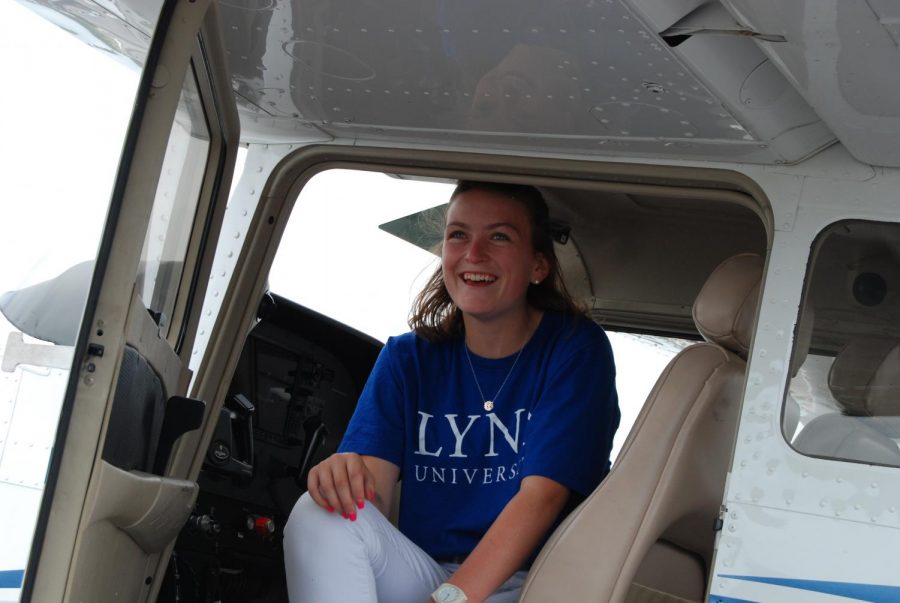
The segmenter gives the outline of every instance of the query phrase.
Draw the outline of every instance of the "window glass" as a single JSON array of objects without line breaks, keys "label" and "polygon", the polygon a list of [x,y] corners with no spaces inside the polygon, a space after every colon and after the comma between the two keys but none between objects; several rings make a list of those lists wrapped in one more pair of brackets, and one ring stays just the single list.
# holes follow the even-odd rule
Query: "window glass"
[{"label": "window glass", "polygon": [[805,296],[792,363],[794,373],[784,406],[782,431],[795,449],[811,456],[885,465],[900,466],[900,338],[900,225],[847,220],[829,227],[813,246],[813,261],[808,272]]},{"label": "window glass", "polygon": [[607,331],[613,351],[616,365],[616,384],[621,415],[620,424],[613,441],[611,457],[614,462],[650,392],[655,385],[658,378],[671,359],[686,347],[696,342],[679,338],[619,332]]},{"label": "window glass", "polygon": [[397,179],[381,173],[344,170],[331,170],[316,175],[303,189],[294,208],[270,272],[270,287],[272,291],[383,341],[390,336],[408,331],[407,319],[412,300],[439,263],[435,255],[384,230],[380,226],[409,215],[446,203],[454,187],[448,183]]},{"label": "window glass", "polygon": [[162,333],[167,334],[183,269],[183,263],[191,232],[210,147],[209,132],[193,71],[189,70],[184,82],[177,112],[171,131],[152,210],[150,223],[144,243],[136,290],[159,325]]}]

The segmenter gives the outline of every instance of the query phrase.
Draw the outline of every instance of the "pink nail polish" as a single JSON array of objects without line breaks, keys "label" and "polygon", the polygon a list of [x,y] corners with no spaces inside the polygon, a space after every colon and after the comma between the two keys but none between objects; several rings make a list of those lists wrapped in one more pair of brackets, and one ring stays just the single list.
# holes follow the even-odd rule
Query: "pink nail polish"
[{"label": "pink nail polish", "polygon": [[333,513],[335,509],[333,507],[329,506],[325,509],[330,513]]},{"label": "pink nail polish", "polygon": [[342,517],[346,519],[349,519],[349,516],[346,512],[342,512]]},{"label": "pink nail polish", "polygon": [[356,521],[357,517],[357,513],[353,512],[349,515],[349,519],[352,521]]},{"label": "pink nail polish", "polygon": [[363,499],[359,499],[357,502],[357,505],[359,509],[363,509],[365,504]]}]

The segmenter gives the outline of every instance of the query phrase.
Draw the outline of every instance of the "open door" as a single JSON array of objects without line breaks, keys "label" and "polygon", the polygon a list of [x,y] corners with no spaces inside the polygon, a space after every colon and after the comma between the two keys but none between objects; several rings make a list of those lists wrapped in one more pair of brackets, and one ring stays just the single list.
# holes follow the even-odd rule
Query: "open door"
[{"label": "open door", "polygon": [[22,593],[23,601],[145,601],[158,589],[157,568],[192,508],[198,485],[167,470],[169,453],[180,435],[199,426],[206,410],[203,401],[186,398],[190,377],[188,362],[228,194],[238,144],[239,126],[225,60],[216,5],[208,0],[175,0],[164,3],[143,73],[97,262],[94,266],[86,310],[75,342],[73,363]]}]

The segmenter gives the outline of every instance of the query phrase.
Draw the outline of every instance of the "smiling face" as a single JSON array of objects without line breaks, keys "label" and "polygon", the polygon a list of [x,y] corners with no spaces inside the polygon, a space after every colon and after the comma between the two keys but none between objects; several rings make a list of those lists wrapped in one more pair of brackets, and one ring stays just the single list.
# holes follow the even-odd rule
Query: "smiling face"
[{"label": "smiling face", "polygon": [[521,320],[528,315],[526,293],[531,282],[535,280],[542,281],[549,274],[549,266],[544,256],[533,249],[530,221],[527,211],[521,203],[498,192],[487,190],[472,189],[457,195],[452,201],[448,211],[442,250],[442,267],[444,283],[450,296],[466,317],[484,321],[503,319]]}]

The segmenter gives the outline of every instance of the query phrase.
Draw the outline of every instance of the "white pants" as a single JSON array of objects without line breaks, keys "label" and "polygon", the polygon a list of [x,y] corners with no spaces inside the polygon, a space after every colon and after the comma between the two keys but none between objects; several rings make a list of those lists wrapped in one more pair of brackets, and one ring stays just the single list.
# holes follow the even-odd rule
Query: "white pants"
[{"label": "white pants", "polygon": [[[304,494],[296,504],[284,529],[284,555],[289,598],[292,603],[427,603],[431,593],[457,569],[457,564],[439,564],[398,530],[370,502],[359,512],[355,522],[345,519],[338,513],[329,513],[317,505],[308,494]],[[513,603],[517,600],[527,573],[520,570],[488,599],[488,603]]]}]

